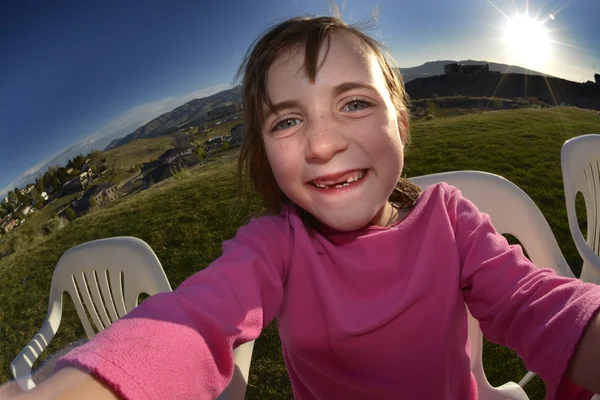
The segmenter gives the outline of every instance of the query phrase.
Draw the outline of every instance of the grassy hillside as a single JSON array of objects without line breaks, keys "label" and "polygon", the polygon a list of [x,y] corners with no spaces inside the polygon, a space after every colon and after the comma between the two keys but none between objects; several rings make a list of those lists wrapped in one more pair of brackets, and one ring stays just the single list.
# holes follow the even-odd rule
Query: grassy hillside
[{"label": "grassy hillside", "polygon": [[[220,254],[222,241],[233,236],[240,225],[248,221],[251,213],[259,210],[259,200],[252,195],[242,202],[235,197],[235,159],[234,154],[208,164],[185,177],[164,182],[149,190],[118,201],[107,208],[79,219],[31,246],[0,260],[0,347],[0,383],[8,379],[10,361],[34,335],[45,317],[52,271],[61,254],[74,245],[99,238],[123,235],[136,236],[148,242],[158,255],[173,287],[177,287],[185,278],[205,267]],[[547,218],[568,261],[578,274],[581,262],[570,238],[565,209],[560,166],[560,149],[565,140],[585,133],[600,132],[600,121],[594,111],[555,108],[489,112],[415,123],[412,128],[412,142],[407,150],[404,174],[410,176],[454,170],[471,169],[487,171],[505,176],[524,189],[533,199]],[[283,363],[275,325],[271,324],[257,341],[251,369],[248,399],[291,399],[291,391]],[[509,350],[487,343],[484,352],[484,363],[489,380],[496,385],[512,380],[518,380],[525,372],[520,360]],[[69,300],[67,306],[60,329],[50,348],[51,352],[85,335]],[[543,383],[537,381],[527,388],[531,399],[544,398]]]},{"label": "grassy hillside", "polygon": [[105,152],[106,159],[109,164],[114,164],[115,167],[127,170],[140,164],[151,161],[157,158],[165,151],[175,147],[176,141],[174,137],[169,136],[160,137],[136,140],[114,149]]}]

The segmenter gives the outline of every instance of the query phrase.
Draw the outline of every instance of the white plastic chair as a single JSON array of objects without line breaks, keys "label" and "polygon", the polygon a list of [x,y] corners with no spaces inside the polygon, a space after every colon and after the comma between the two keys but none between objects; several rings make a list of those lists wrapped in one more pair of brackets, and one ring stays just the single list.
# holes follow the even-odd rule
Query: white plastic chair
[{"label": "white plastic chair", "polygon": [[[171,291],[171,286],[157,257],[148,244],[141,240],[133,237],[116,237],[88,242],[69,249],[60,259],[54,271],[51,285],[49,306],[45,322],[37,334],[12,362],[10,367],[11,373],[22,389],[26,391],[35,388],[31,369],[38,357],[46,348],[58,330],[62,315],[62,300],[63,292],[68,292],[72,299],[87,336],[90,339],[137,306],[140,294],[145,293],[149,295]],[[223,400],[244,398],[247,386],[250,363],[254,342],[249,342],[234,349],[235,367],[234,375],[230,384],[218,399]],[[86,310],[95,326],[90,324]]]},{"label": "white plastic chair", "polygon": [[[142,240],[131,237],[116,237],[88,242],[69,249],[60,259],[53,274],[51,285],[48,312],[42,327],[29,343],[10,364],[11,373],[24,391],[30,390],[36,387],[31,374],[32,365],[46,348],[56,333],[61,322],[63,303],[63,292],[68,292],[74,304],[87,336],[90,339],[137,306],[140,293],[151,295],[161,292],[171,291],[171,287],[158,259],[150,247]],[[88,314],[94,326],[88,321]]]},{"label": "white plastic chair", "polygon": [[[561,154],[561,162],[566,205],[570,231],[578,251],[583,260],[580,279],[586,282],[600,284],[600,135],[592,134],[577,137],[569,140],[564,143]],[[584,239],[577,220],[575,201],[578,192],[582,193],[585,201],[587,220],[587,239]]]},{"label": "white plastic chair", "polygon": [[[557,242],[546,219],[531,198],[520,188],[501,176],[479,171],[459,171],[427,175],[410,179],[423,189],[438,183],[445,182],[460,189],[465,197],[472,201],[481,211],[489,215],[497,231],[503,234],[510,234],[518,238],[534,264],[554,269],[559,275],[574,277],[572,272],[561,252]],[[476,380],[480,400],[529,400],[523,388],[536,374],[529,372],[519,383],[509,382],[499,387],[491,387],[483,371],[482,354],[483,337],[477,320],[468,313],[468,327],[471,350],[471,368]],[[252,355],[250,351],[243,354],[248,363]],[[244,397],[227,397],[227,400],[240,400]],[[242,361],[236,356],[236,364]]]}]

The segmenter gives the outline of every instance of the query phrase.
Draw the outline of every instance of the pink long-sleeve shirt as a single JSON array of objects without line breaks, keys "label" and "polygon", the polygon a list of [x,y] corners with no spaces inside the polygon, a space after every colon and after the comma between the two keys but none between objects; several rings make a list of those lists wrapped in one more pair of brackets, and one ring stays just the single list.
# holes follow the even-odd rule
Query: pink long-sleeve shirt
[{"label": "pink long-sleeve shirt", "polygon": [[523,254],[520,246],[511,246],[495,231],[488,216],[482,213],[456,189],[442,183],[426,189],[407,218],[391,227],[369,227],[355,232],[318,231],[308,232],[293,207],[286,207],[280,216],[261,217],[240,228],[235,238],[223,243],[223,255],[209,266],[186,280],[176,291],[155,295],[89,342],[60,359],[56,369],[71,365],[87,368],[128,399],[214,398],[226,387],[234,372],[232,348],[258,337],[262,329],[277,317],[286,365],[296,399],[477,399],[477,392],[469,361],[466,303],[488,339],[514,349],[525,362],[527,368],[538,373],[547,385],[547,399],[592,395],[561,379],[586,326],[600,307],[600,286],[558,276],[551,269],[538,269]]}]

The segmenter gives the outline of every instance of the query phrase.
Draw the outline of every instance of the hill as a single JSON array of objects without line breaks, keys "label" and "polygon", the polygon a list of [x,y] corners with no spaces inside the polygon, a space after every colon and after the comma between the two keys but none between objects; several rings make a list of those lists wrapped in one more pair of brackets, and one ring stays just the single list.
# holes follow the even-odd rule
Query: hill
[{"label": "hill", "polygon": [[565,104],[583,108],[600,110],[600,85],[573,82],[558,78],[511,73],[507,74],[482,74],[463,76],[451,76],[443,75],[416,79],[406,84],[406,89],[410,97],[414,99],[428,98],[435,95],[443,96],[496,97],[512,99],[516,97],[523,98],[536,97],[541,101],[551,105]]},{"label": "hill", "polygon": [[[180,124],[200,121],[211,110],[222,106],[241,101],[241,85],[202,99],[195,99],[167,113],[163,114],[149,122],[139,127],[133,132],[121,138],[112,141],[104,150],[110,150],[137,139],[161,136],[175,132]],[[422,77],[439,75],[444,73],[444,65],[456,61],[441,61],[428,62],[420,66],[400,69],[406,82]],[[510,72],[508,71],[536,75],[542,75],[541,73],[510,65],[495,63],[489,63],[491,71]],[[466,60],[459,62],[470,64],[484,64],[487,62],[481,61]]]},{"label": "hill", "polygon": [[170,135],[169,136],[136,140],[114,149],[105,152],[105,156],[109,164],[122,169],[128,169],[154,160],[167,150],[174,148],[176,144],[176,138]]},{"label": "hill", "polygon": [[493,62],[470,60],[455,61],[453,60],[443,60],[437,61],[427,62],[419,66],[407,68],[400,68],[401,73],[405,83],[407,83],[415,79],[440,75],[444,75],[444,66],[447,64],[456,63],[478,65],[489,64],[490,70],[502,73],[513,73],[529,75],[550,76],[539,72],[527,69],[522,67]]},{"label": "hill", "polygon": [[[53,268],[66,250],[80,243],[105,237],[125,235],[136,236],[149,243],[159,257],[173,288],[195,272],[204,268],[221,253],[221,242],[233,236],[240,225],[248,221],[250,214],[260,210],[260,203],[254,195],[242,200],[236,197],[235,174],[235,156],[206,165],[182,179],[171,179],[147,191],[119,200],[107,208],[80,218],[50,236],[29,242],[26,247],[0,261],[0,355],[0,383],[9,379],[9,362],[34,335],[44,319]],[[595,112],[568,108],[553,108],[487,112],[413,123],[412,140],[406,154],[404,174],[410,176],[454,170],[474,169],[487,171],[505,176],[525,190],[540,208],[552,227],[566,259],[578,275],[581,262],[570,236],[565,208],[560,165],[560,149],[565,140],[586,133],[600,130],[600,121]],[[281,353],[276,324],[272,323],[261,335],[255,346],[249,381],[247,399],[288,399],[292,395]],[[513,352],[486,342],[484,353],[484,364],[488,378],[493,385],[519,379],[524,372],[523,366]],[[71,302],[65,297],[65,309],[60,328],[48,350],[52,352],[85,335]],[[525,389],[532,400],[544,398],[544,389],[539,380]]]},{"label": "hill", "polygon": [[155,137],[166,135],[175,132],[178,126],[185,123],[200,121],[210,111],[216,108],[241,101],[241,85],[231,89],[223,91],[207,97],[199,99],[195,99],[185,104],[159,116],[151,121],[141,126],[131,133],[122,138],[113,140],[104,150],[110,150],[137,139]]}]

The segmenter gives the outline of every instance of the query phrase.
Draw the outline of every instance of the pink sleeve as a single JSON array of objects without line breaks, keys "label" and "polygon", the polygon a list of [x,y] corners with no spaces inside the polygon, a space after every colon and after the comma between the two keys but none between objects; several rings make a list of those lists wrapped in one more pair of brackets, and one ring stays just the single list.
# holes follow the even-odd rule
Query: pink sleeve
[{"label": "pink sleeve", "polygon": [[68,366],[78,366],[91,371],[107,383],[126,399],[154,398],[159,399],[173,399],[192,398],[201,399],[216,398],[228,384],[234,372],[233,348],[258,337],[262,329],[274,319],[282,301],[285,258],[289,244],[285,237],[279,217],[266,217],[253,220],[239,230],[235,238],[223,244],[223,255],[206,269],[195,274],[182,283],[175,291],[152,296],[85,345],[72,351],[58,361],[56,369]]},{"label": "pink sleeve", "polygon": [[460,285],[471,314],[479,320],[483,335],[491,341],[511,348],[522,358],[527,369],[537,373],[546,383],[547,398],[590,399],[591,393],[563,379],[564,372],[585,329],[600,307],[600,286],[584,283],[577,279],[561,277],[549,268],[538,268],[525,257],[520,246],[510,246],[504,237],[494,229],[487,214],[480,213],[472,202],[462,197],[460,190],[445,186],[448,210],[454,230],[461,262]]}]

